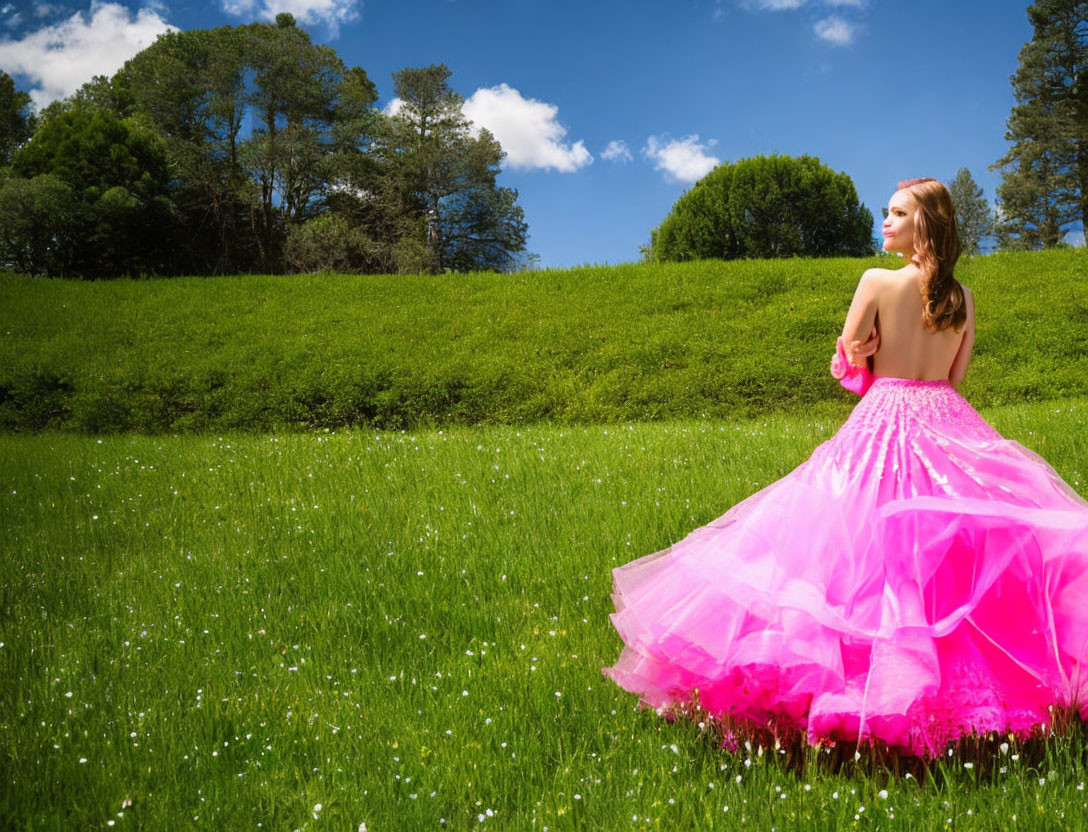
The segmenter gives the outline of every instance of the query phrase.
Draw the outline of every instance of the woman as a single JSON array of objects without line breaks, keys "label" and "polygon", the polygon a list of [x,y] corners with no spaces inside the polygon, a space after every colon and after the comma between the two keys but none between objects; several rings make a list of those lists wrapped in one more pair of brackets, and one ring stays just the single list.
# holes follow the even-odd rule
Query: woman
[{"label": "woman", "polygon": [[610,616],[625,644],[618,662],[602,672],[669,717],[694,705],[742,733],[805,738],[808,743],[869,742],[930,759],[960,737],[991,732],[1025,737],[1073,709],[1088,717],[1088,506],[1042,458],[992,429],[954,389],[965,376],[974,338],[974,297],[952,277],[959,246],[954,209],[947,189],[933,178],[901,181],[884,224],[884,249],[902,254],[907,264],[898,270],[870,269],[860,279],[831,367],[844,386],[864,395],[843,427],[796,469],[668,548],[613,570],[616,613]]}]

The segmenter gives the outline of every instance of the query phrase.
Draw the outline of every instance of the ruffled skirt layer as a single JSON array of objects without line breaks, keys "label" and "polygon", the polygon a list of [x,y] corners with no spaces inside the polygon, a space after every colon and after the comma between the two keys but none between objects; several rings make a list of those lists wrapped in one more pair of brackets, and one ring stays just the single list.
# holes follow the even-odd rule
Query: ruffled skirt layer
[{"label": "ruffled skirt layer", "polygon": [[613,622],[625,645],[617,663],[602,672],[655,708],[688,704],[695,692],[704,711],[740,722],[802,732],[810,742],[876,740],[921,756],[932,756],[964,734],[995,732],[1024,736],[1052,720],[1051,706],[1088,712],[1088,506],[1040,456],[994,432],[949,384],[878,377],[841,429],[797,469],[672,546],[614,569]]}]

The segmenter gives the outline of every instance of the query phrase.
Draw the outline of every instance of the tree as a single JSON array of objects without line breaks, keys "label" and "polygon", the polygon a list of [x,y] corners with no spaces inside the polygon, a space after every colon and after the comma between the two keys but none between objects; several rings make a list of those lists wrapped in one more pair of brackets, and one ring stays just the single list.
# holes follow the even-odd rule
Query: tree
[{"label": "tree", "polygon": [[0,69],[0,166],[9,164],[13,154],[33,133],[36,120],[31,110],[31,100],[28,93],[16,90],[12,77]]},{"label": "tree", "polygon": [[58,276],[69,273],[69,261],[78,246],[80,210],[79,202],[69,186],[57,176],[48,173],[31,178],[5,177],[0,181],[0,267],[32,275]]},{"label": "tree", "polygon": [[1039,0],[1027,10],[1034,36],[1021,50],[1017,69],[1011,79],[1016,101],[1007,123],[1006,139],[1014,144],[991,168],[1003,170],[1003,180],[997,191],[999,216],[998,239],[1002,248],[1050,248],[1060,244],[1066,232],[1077,223],[1088,229],[1088,0]]},{"label": "tree", "polygon": [[164,236],[169,239],[171,207],[168,194],[169,174],[165,149],[157,136],[134,120],[123,120],[103,109],[80,106],[55,113],[45,120],[32,141],[20,148],[12,158],[13,173],[26,179],[52,173],[69,187],[76,203],[79,230],[70,256],[66,258],[68,272],[93,277],[159,272],[163,267]]},{"label": "tree", "polygon": [[375,109],[378,91],[360,67],[347,68],[333,49],[315,43],[285,12],[275,22],[162,34],[111,78],[96,76],[70,97],[45,109],[35,138],[16,155],[14,172],[25,179],[50,172],[67,184],[77,207],[78,246],[63,268],[94,277],[110,272],[227,273],[337,267],[378,271],[509,269],[520,265],[527,229],[516,191],[495,185],[503,152],[492,135],[469,124],[461,112],[462,100],[447,86],[448,68],[432,67],[395,73],[396,94],[405,102],[402,114],[389,118]]},{"label": "tree", "polygon": [[258,249],[252,222],[257,195],[239,159],[240,137],[246,114],[246,57],[243,39],[237,27],[164,33],[150,46],[136,55],[113,77],[114,86],[124,91],[118,98],[129,104],[123,115],[141,114],[164,141],[174,174],[174,199],[178,212],[178,232],[172,267],[174,272],[205,273],[238,272],[253,267]]},{"label": "tree", "polygon": [[982,239],[991,234],[993,223],[989,204],[983,195],[983,190],[975,181],[967,168],[960,168],[949,187],[952,200],[956,210],[958,229],[962,252],[969,255],[979,252]]},{"label": "tree", "polygon": [[333,149],[328,161],[328,178],[325,184],[323,202],[328,212],[344,219],[347,224],[372,241],[368,271],[391,271],[395,269],[391,249],[385,234],[389,227],[388,215],[378,193],[379,164],[372,149],[372,142],[384,117],[373,107],[378,98],[377,90],[362,68],[353,67],[342,76],[332,131]]},{"label": "tree", "polygon": [[813,256],[863,256],[873,251],[873,216],[859,201],[852,180],[844,173],[835,173],[814,157],[760,156],[718,166],[679,199],[670,214],[651,235],[652,259],[664,261],[709,258]]},{"label": "tree", "polygon": [[473,269],[510,270],[518,265],[518,255],[524,250],[527,227],[514,190],[495,185],[503,152],[500,145],[486,129],[479,129],[476,136],[462,110],[463,99],[448,86],[449,69],[442,64],[419,68],[410,68],[394,73],[394,93],[401,103],[398,113],[381,120],[374,143],[380,203],[384,220],[395,240],[394,253],[401,271],[435,271]]},{"label": "tree", "polygon": [[99,109],[122,118],[132,114],[131,103],[126,91],[114,83],[114,79],[103,75],[96,75],[86,82],[69,97],[53,101],[42,110],[38,118],[39,126],[54,116],[69,112],[75,109]]},{"label": "tree", "polygon": [[494,186],[493,176],[481,175],[474,177],[466,175],[463,187],[444,200],[435,223],[436,235],[441,247],[441,264],[444,269],[458,272],[495,270],[508,271],[520,268],[528,262],[518,256],[525,248],[527,227],[521,207],[516,204],[517,190]]},{"label": "tree", "polygon": [[729,210],[729,196],[734,170],[733,163],[724,162],[713,169],[680,198],[664,221],[652,233],[647,259],[655,261],[682,261],[708,258],[731,259],[741,256],[741,250],[733,231]]},{"label": "tree", "polygon": [[183,215],[186,256],[195,271],[233,272],[256,268],[278,272],[282,266],[282,247],[291,225],[299,224],[327,209],[349,159],[360,168],[358,156],[366,148],[373,119],[368,115],[378,93],[361,68],[348,70],[332,48],[312,43],[290,14],[280,14],[274,23],[168,33],[128,62],[117,77],[135,111],[146,115],[165,140],[178,173],[176,201]]},{"label": "tree", "polygon": [[332,128],[335,121],[335,103],[346,68],[334,50],[326,46],[313,44],[305,31],[298,28],[292,15],[280,13],[274,26],[256,24],[247,28],[248,53],[254,74],[253,86],[248,96],[257,124],[241,149],[244,163],[260,188],[261,238],[268,249],[264,258],[269,262],[278,231],[314,215],[329,172],[325,162],[334,150]]}]

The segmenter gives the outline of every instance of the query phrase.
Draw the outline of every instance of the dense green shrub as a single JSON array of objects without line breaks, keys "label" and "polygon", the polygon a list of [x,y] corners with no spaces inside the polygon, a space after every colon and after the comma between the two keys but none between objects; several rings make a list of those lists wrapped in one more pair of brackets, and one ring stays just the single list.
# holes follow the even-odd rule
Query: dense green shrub
[{"label": "dense green shrub", "polygon": [[847,174],[834,172],[814,157],[760,156],[719,165],[679,199],[669,215],[651,235],[650,259],[660,262],[713,258],[730,259],[743,258],[864,256],[874,252],[872,212],[859,203],[855,187]]},{"label": "dense green shrub", "polygon": [[735,166],[727,162],[721,164],[695,184],[692,189],[682,196],[662,223],[651,235],[652,258],[659,261],[683,261],[709,258],[732,259],[742,255],[734,233],[730,214],[729,197]]},{"label": "dense green shrub", "polygon": [[381,259],[381,247],[365,233],[361,227],[351,225],[345,217],[330,212],[290,227],[285,242],[284,259],[289,270],[295,272],[335,272],[348,273],[373,271]]}]

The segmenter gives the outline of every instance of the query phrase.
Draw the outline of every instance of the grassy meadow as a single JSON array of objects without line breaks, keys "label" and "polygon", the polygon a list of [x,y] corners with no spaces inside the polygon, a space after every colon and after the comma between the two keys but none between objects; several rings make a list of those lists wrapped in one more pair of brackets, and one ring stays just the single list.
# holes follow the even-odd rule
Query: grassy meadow
[{"label": "grassy meadow", "polygon": [[[164,829],[336,830],[495,829],[1083,829],[1088,815],[1088,749],[1082,732],[1050,739],[1030,754],[1013,745],[989,768],[953,754],[919,777],[812,763],[801,776],[780,764],[773,749],[722,750],[694,721],[666,722],[600,674],[620,653],[610,619],[611,568],[664,547],[790,471],[837,429],[854,400],[827,375],[829,348],[858,272],[856,261],[831,314],[820,310],[832,283],[766,295],[735,307],[706,305],[712,291],[727,297],[731,265],[662,273],[640,266],[543,274],[540,287],[521,275],[408,280],[401,289],[355,278],[261,278],[92,284],[8,281],[0,291],[27,306],[3,311],[5,367],[68,367],[73,380],[116,365],[116,379],[148,378],[181,359],[176,372],[247,372],[295,361],[315,374],[330,356],[371,356],[436,374],[441,364],[411,364],[407,353],[437,355],[440,335],[411,317],[480,329],[448,358],[470,368],[500,367],[523,382],[489,392],[495,411],[475,424],[298,429],[305,420],[242,430],[201,430],[201,420],[168,423],[173,433],[91,429],[78,421],[13,424],[0,447],[0,828],[33,830]],[[1067,369],[1088,368],[1084,329],[1057,330],[1084,313],[1078,264],[1060,253],[976,260],[980,315],[978,373],[963,390],[995,428],[1041,454],[1082,494],[1088,493],[1088,383]],[[783,403],[616,420],[625,409],[579,410],[570,403],[605,402],[599,384],[637,377],[621,367],[650,331],[667,334],[690,368],[746,354],[755,378],[775,368],[807,379]],[[368,286],[379,292],[369,333],[317,327],[317,321],[352,317],[348,296],[318,298],[317,290],[352,292]],[[1057,275],[1046,295],[991,301],[984,329],[982,283],[995,275],[1041,292],[1044,272]],[[527,415],[516,394],[539,384],[569,384],[568,409]],[[569,331],[556,306],[534,306],[551,291],[572,296]],[[839,273],[847,261],[797,261],[798,273]],[[667,386],[682,384],[680,367],[647,373]],[[576,356],[563,380],[535,377]],[[811,341],[790,326],[806,317],[816,321]],[[737,264],[738,273],[754,284],[760,264]],[[423,303],[427,285],[457,295]],[[780,332],[768,305],[783,314],[798,312]],[[214,350],[198,334],[222,338]]]},{"label": "grassy meadow", "polygon": [[[618,656],[620,642],[610,624],[610,568],[667,545],[790,470],[838,426],[829,420],[784,415],[746,422],[466,428],[431,431],[156,437],[0,436],[2,562],[0,816],[29,829],[264,829],[636,829],[712,828],[1073,829],[1088,811],[1084,744],[1055,739],[1042,764],[1010,759],[988,776],[950,757],[939,781],[810,770],[801,779],[757,751],[727,754],[689,722],[666,723],[599,673]],[[995,427],[1053,458],[1063,476],[1083,489],[1088,475],[1088,401],[987,410]]]}]

